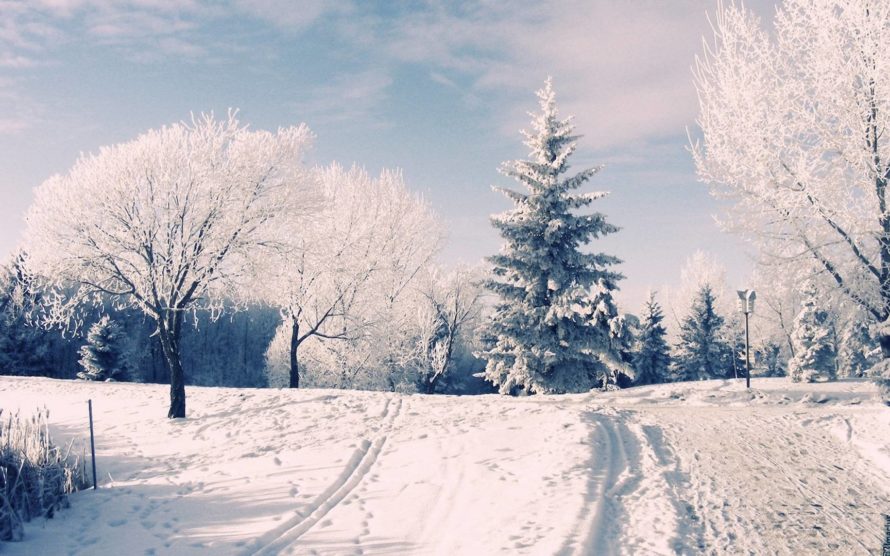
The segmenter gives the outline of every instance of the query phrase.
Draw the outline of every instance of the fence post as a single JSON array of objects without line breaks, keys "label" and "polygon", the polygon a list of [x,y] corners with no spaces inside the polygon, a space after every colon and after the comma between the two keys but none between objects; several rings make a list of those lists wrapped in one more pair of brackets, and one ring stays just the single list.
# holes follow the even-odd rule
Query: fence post
[{"label": "fence post", "polygon": [[96,459],[95,454],[94,431],[92,409],[92,401],[90,398],[88,401],[89,422],[90,430],[91,458],[92,467],[93,489],[96,490],[97,486]]}]

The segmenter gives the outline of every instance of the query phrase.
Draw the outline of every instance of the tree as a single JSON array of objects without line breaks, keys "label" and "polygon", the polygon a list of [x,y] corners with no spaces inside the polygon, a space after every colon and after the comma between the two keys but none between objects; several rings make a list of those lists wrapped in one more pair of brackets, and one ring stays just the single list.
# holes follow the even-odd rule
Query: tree
[{"label": "tree", "polygon": [[650,292],[642,312],[640,330],[636,348],[632,358],[636,372],[636,383],[640,385],[655,384],[666,382],[669,376],[669,369],[671,361],[668,343],[665,338],[666,334],[666,329],[662,323],[664,319],[663,311],[655,296],[655,292]]},{"label": "tree", "polygon": [[794,322],[792,337],[796,355],[789,361],[789,375],[794,382],[813,382],[818,375],[833,380],[836,376],[836,352],[833,341],[834,328],[830,313],[818,307],[818,292],[812,282],[806,282],[802,289],[802,307]]},{"label": "tree", "polygon": [[50,178],[36,190],[34,202],[28,213],[25,242],[30,273],[55,291],[41,316],[45,323],[77,327],[79,310],[87,303],[100,304],[108,300],[116,309],[137,308],[154,321],[171,382],[169,418],[185,417],[185,376],[180,357],[180,336],[187,313],[206,308],[217,315],[225,308],[223,303],[250,281],[257,262],[280,248],[274,238],[279,215],[286,213],[290,218],[314,207],[313,181],[308,179],[300,159],[312,137],[305,125],[268,132],[247,130],[232,113],[220,122],[208,115],[147,132],[132,141],[101,149],[99,154],[81,157],[67,174]]},{"label": "tree", "polygon": [[842,332],[838,356],[840,363],[841,375],[849,377],[863,377],[872,366],[877,363],[875,355],[878,349],[870,333],[868,322],[860,318],[855,318],[848,321]]},{"label": "tree", "polygon": [[709,285],[704,285],[699,291],[693,302],[690,312],[681,324],[680,340],[676,347],[674,359],[673,373],[676,380],[702,380],[714,378],[726,378],[732,371],[732,347],[726,343],[721,334],[725,319],[716,312],[716,299]]},{"label": "tree", "polygon": [[781,346],[773,341],[767,341],[758,352],[761,363],[763,368],[762,375],[766,377],[779,377],[787,375],[784,363],[781,357]]},{"label": "tree", "polygon": [[34,292],[23,266],[24,256],[20,252],[13,256],[10,265],[0,268],[0,375],[48,375],[52,367],[50,360],[50,340],[48,331],[40,329],[29,322],[27,316],[40,300],[39,293]]},{"label": "tree", "polygon": [[80,350],[81,357],[79,361],[84,370],[78,373],[78,378],[85,380],[95,380],[99,381],[114,380],[127,380],[131,366],[129,352],[126,343],[126,338],[120,326],[107,315],[105,315],[89,329],[87,337],[87,342]]},{"label": "tree", "polygon": [[492,223],[506,241],[500,253],[487,259],[493,266],[493,276],[485,285],[499,297],[485,335],[489,340],[478,355],[486,360],[485,378],[497,386],[502,393],[542,393],[584,391],[597,384],[598,377],[614,376],[623,365],[619,355],[610,350],[609,329],[602,323],[594,323],[591,290],[600,280],[611,291],[622,275],[607,269],[620,261],[611,255],[582,253],[579,248],[591,240],[618,231],[602,214],[579,215],[574,212],[605,196],[602,192],[579,194],[572,193],[598,172],[599,168],[587,169],[571,177],[563,177],[569,168],[568,160],[577,147],[571,119],[559,120],[552,83],[548,78],[544,89],[538,92],[542,113],[534,117],[531,132],[525,133],[526,144],[531,150],[529,159],[507,162],[500,171],[524,185],[527,193],[496,187],[515,204],[513,209],[492,217]]},{"label": "tree", "polygon": [[[774,32],[765,31],[752,13],[734,2],[718,8],[714,42],[696,62],[696,86],[699,94],[701,139],[692,148],[699,177],[712,184],[712,191],[734,201],[728,226],[756,240],[764,260],[787,269],[812,268],[822,286],[830,286],[880,323],[890,318],[890,207],[887,190],[890,174],[890,88],[890,4],[868,0],[786,0],[776,12]],[[884,359],[890,358],[890,327],[884,327],[879,339]]]},{"label": "tree", "polygon": [[442,242],[439,225],[427,203],[407,189],[401,173],[397,171],[383,171],[378,178],[371,178],[363,169],[356,167],[346,170],[336,164],[316,171],[325,205],[308,225],[303,222],[299,212],[279,228],[280,241],[288,247],[268,260],[263,279],[254,289],[261,300],[281,309],[283,320],[289,328],[289,387],[300,387],[299,347],[310,339],[341,342],[357,340],[376,321],[382,319],[422,268],[428,264]]},{"label": "tree", "polygon": [[594,287],[591,303],[593,309],[591,318],[591,322],[596,330],[607,332],[605,336],[611,365],[604,365],[597,371],[596,382],[604,389],[629,386],[635,378],[635,374],[631,365],[632,357],[632,347],[635,340],[633,330],[639,324],[635,317],[630,317],[620,312],[614,298],[614,290],[606,280],[601,278]]},{"label": "tree", "polygon": [[481,309],[481,290],[476,276],[472,271],[464,268],[459,268],[445,275],[434,269],[424,279],[417,290],[418,304],[416,315],[417,337],[417,358],[419,362],[420,374],[419,380],[422,390],[429,394],[434,393],[438,384],[448,374],[453,362],[455,349],[458,343],[467,333],[467,329],[479,316]]}]

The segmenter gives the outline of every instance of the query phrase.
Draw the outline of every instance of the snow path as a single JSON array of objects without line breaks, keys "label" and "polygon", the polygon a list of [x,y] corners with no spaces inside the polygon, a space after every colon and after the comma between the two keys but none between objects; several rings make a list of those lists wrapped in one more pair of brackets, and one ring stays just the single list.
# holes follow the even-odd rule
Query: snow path
[{"label": "snow path", "polygon": [[349,494],[353,491],[367,474],[376,461],[387,439],[386,434],[392,431],[394,421],[400,413],[403,402],[400,398],[394,403],[388,399],[381,416],[384,421],[385,433],[379,436],[373,441],[363,440],[360,448],[356,449],[343,471],[333,483],[310,505],[311,513],[304,518],[301,514],[258,538],[254,546],[246,553],[261,556],[277,554],[297,540],[324,517]]},{"label": "snow path", "polygon": [[878,403],[875,388],[866,382],[795,386],[780,379],[760,380],[752,391],[727,381],[635,388],[614,393],[530,398],[410,396],[387,393],[189,388],[189,419],[170,421],[163,416],[168,391],[162,386],[0,378],[0,408],[31,410],[46,404],[57,439],[86,438],[85,399],[94,399],[101,489],[72,495],[72,508],[28,525],[24,542],[0,546],[8,554],[112,555],[211,554],[235,555],[300,554],[869,554],[882,546],[882,514],[890,511],[890,409]]}]

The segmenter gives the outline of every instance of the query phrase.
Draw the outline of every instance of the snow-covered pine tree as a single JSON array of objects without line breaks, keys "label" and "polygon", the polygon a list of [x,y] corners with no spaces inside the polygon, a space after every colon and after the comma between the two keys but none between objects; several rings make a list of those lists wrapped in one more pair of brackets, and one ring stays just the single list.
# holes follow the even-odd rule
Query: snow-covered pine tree
[{"label": "snow-covered pine tree", "polygon": [[832,319],[829,312],[818,307],[818,292],[812,281],[807,281],[802,288],[802,307],[794,322],[792,333],[792,342],[794,346],[794,356],[789,362],[789,375],[794,382],[812,382],[820,375],[832,381],[836,376],[836,353],[833,340],[834,331]]},{"label": "snow-covered pine tree", "polygon": [[761,349],[756,352],[762,369],[762,376],[769,377],[780,377],[786,375],[786,370],[781,355],[781,346],[774,341],[769,340],[764,343]]},{"label": "snow-covered pine tree", "polygon": [[838,357],[840,361],[840,374],[849,377],[861,377],[866,376],[866,371],[881,360],[878,344],[871,335],[868,323],[862,318],[853,318],[845,326],[841,335],[840,346]]},{"label": "snow-covered pine tree", "polygon": [[107,315],[105,315],[90,328],[87,337],[87,342],[80,350],[81,357],[80,363],[84,370],[76,375],[81,379],[102,381],[109,380],[125,380],[129,374],[130,366],[130,355],[126,343],[126,339],[120,326]]},{"label": "snow-covered pine tree", "polygon": [[598,331],[608,330],[608,342],[609,352],[614,358],[613,364],[603,366],[598,372],[597,382],[604,390],[615,386],[622,387],[631,385],[635,377],[635,373],[631,364],[634,339],[633,329],[637,323],[635,317],[629,317],[620,312],[614,298],[614,287],[601,278],[593,288],[592,308],[593,306],[592,323]]},{"label": "snow-covered pine tree", "polygon": [[725,319],[716,312],[716,300],[710,285],[704,284],[695,297],[689,314],[681,325],[680,341],[677,345],[673,363],[673,378],[678,381],[700,380],[728,377],[732,371],[732,346],[727,343],[721,334]]},{"label": "snow-covered pine tree", "polygon": [[524,132],[526,144],[531,150],[529,159],[505,163],[500,171],[524,185],[527,192],[496,188],[516,204],[512,209],[492,217],[492,222],[505,241],[500,253],[487,259],[493,266],[493,276],[485,285],[500,297],[484,335],[491,339],[478,355],[487,361],[484,378],[498,387],[501,393],[552,393],[585,391],[615,378],[626,366],[610,345],[610,324],[595,320],[591,289],[600,282],[608,290],[614,290],[621,275],[607,268],[621,261],[611,255],[582,253],[579,248],[591,240],[618,231],[602,214],[579,215],[574,212],[607,195],[603,192],[572,194],[598,171],[599,167],[585,170],[571,177],[563,177],[569,168],[568,159],[577,146],[571,119],[559,119],[552,83],[549,78],[538,95],[542,112],[532,120],[532,132]]},{"label": "snow-covered pine tree", "polygon": [[634,367],[636,371],[636,384],[642,385],[662,383],[668,381],[671,358],[668,344],[666,340],[666,328],[662,323],[664,319],[663,311],[655,296],[655,292],[650,292],[641,315],[640,331],[635,352],[633,357]]}]

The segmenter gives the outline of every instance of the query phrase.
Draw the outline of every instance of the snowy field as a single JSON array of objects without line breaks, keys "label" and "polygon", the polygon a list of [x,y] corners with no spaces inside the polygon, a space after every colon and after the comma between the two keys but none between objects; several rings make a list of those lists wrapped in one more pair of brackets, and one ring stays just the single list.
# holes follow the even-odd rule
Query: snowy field
[{"label": "snowy field", "polygon": [[162,386],[1,377],[0,404],[6,409],[48,406],[57,441],[86,435],[86,398],[93,398],[101,489],[72,495],[72,507],[48,521],[36,520],[26,527],[26,541],[0,545],[5,554],[148,554],[698,554],[876,554],[883,541],[883,513],[890,512],[890,409],[879,403],[876,389],[865,381],[794,386],[785,379],[758,379],[749,393],[737,382],[717,381],[635,388],[614,393],[525,398],[421,396],[349,391],[188,388],[189,418],[171,421],[165,417],[169,390]]}]

